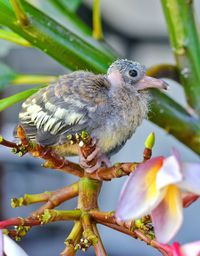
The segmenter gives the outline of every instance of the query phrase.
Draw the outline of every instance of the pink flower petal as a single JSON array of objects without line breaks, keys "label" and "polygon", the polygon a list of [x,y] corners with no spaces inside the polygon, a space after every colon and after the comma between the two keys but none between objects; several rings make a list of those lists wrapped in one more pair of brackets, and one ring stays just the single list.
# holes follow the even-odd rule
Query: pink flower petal
[{"label": "pink flower petal", "polygon": [[176,242],[174,242],[171,246],[171,254],[169,255],[174,256],[184,256],[181,251],[181,247],[180,243]]},{"label": "pink flower petal", "polygon": [[179,162],[175,156],[173,155],[164,160],[161,168],[157,175],[157,182],[156,180],[157,189],[161,189],[171,184],[174,184],[181,181],[183,178],[180,168],[180,166]]},{"label": "pink flower petal", "polygon": [[164,195],[164,191],[161,192],[156,190],[156,177],[157,173],[162,165],[163,157],[156,157],[158,158],[153,158],[142,164],[137,168],[135,172],[131,174],[128,178],[128,180],[122,190],[119,201],[116,211],[116,216],[119,221],[130,220],[138,218],[150,213],[153,208],[161,201]]},{"label": "pink flower petal", "polygon": [[179,184],[180,187],[188,192],[191,192],[195,194],[200,195],[200,163],[183,163],[182,166],[182,172],[184,177],[183,181]]},{"label": "pink flower petal", "polygon": [[181,159],[181,155],[180,154],[176,148],[172,148],[172,155],[174,155],[177,161],[178,161],[180,166],[181,166],[182,162]]},{"label": "pink flower petal", "polygon": [[196,241],[196,242],[189,243],[184,245],[181,247],[181,251],[183,254],[183,256],[200,256],[200,241]]},{"label": "pink flower petal", "polygon": [[184,192],[182,193],[182,197],[183,207],[186,208],[190,206],[190,205],[198,199],[199,199],[200,195],[193,194],[193,193]]},{"label": "pink flower petal", "polygon": [[181,225],[183,220],[182,211],[182,202],[180,190],[175,186],[173,185],[169,185],[166,192],[165,197],[155,209],[153,210],[151,215],[154,228],[156,237],[157,240],[162,243],[167,243],[172,239],[179,229]]}]

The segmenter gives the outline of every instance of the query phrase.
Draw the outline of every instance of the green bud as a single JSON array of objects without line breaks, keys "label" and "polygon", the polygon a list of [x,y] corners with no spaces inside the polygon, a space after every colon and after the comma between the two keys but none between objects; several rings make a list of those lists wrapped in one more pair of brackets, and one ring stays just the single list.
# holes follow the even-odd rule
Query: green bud
[{"label": "green bud", "polygon": [[12,198],[11,201],[11,207],[13,208],[20,207],[24,205],[23,202],[24,204],[24,198],[22,197],[18,198]]},{"label": "green bud", "polygon": [[21,241],[21,237],[17,236],[16,235],[15,239],[17,242]]},{"label": "green bud", "polygon": [[151,132],[145,141],[144,146],[145,144],[145,148],[152,149],[155,143],[155,135],[153,131],[152,134]]},{"label": "green bud", "polygon": [[3,234],[8,235],[9,235],[9,230],[7,229],[3,229]]},{"label": "green bud", "polygon": [[4,137],[0,136],[0,143],[2,143],[4,139],[2,138]]},{"label": "green bud", "polygon": [[89,135],[87,131],[82,131],[81,133],[81,137],[82,139],[86,139]]},{"label": "green bud", "polygon": [[72,134],[67,134],[66,138],[68,139],[66,140],[71,140],[72,138]]}]

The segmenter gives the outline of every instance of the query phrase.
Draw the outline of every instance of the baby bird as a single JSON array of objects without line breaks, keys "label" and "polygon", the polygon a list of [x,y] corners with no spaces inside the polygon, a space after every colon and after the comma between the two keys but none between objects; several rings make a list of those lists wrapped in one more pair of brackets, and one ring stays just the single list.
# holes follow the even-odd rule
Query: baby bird
[{"label": "baby bird", "polygon": [[[144,75],[146,70],[144,66],[137,62],[125,59],[118,59],[108,69],[106,76],[101,74],[97,75],[93,73],[84,71],[78,71],[62,76],[55,82],[46,87],[41,89],[35,94],[28,98],[22,105],[22,109],[19,115],[19,120],[20,124],[24,129],[28,138],[36,142],[41,145],[53,147],[56,153],[62,156],[67,156],[78,155],[79,151],[78,145],[70,145],[67,135],[73,135],[82,131],[87,131],[96,141],[97,146],[102,155],[107,155],[108,157],[114,153],[118,152],[135,131],[147,114],[148,110],[149,96],[148,88],[167,89],[167,85],[164,81]],[[101,164],[100,160],[95,167],[85,166],[88,172],[94,172]]]}]

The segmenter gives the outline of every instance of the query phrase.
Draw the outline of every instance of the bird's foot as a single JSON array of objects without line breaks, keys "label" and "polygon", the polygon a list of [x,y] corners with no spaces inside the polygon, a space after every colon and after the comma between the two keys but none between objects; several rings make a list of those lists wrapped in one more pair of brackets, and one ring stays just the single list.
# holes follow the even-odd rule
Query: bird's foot
[{"label": "bird's foot", "polygon": [[91,146],[92,147],[94,148],[93,151],[85,156],[82,151],[80,146],[79,150],[80,162],[81,167],[85,169],[86,172],[91,173],[95,172],[97,170],[103,165],[107,167],[111,166],[110,160],[108,158],[105,154],[103,154],[98,146],[97,144],[96,146],[96,139],[93,139]]}]

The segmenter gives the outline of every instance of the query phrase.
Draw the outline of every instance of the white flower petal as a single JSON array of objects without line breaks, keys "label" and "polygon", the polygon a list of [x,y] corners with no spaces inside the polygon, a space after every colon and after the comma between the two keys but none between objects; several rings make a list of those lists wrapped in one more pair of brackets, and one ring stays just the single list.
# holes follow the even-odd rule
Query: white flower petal
[{"label": "white flower petal", "polygon": [[159,242],[163,243],[167,243],[172,239],[179,229],[181,225],[183,220],[182,211],[182,202],[180,190],[175,186],[173,185],[169,185],[166,192],[165,197],[156,208],[152,211],[151,215],[155,233],[156,238]]},{"label": "white flower petal", "polygon": [[28,254],[26,254],[24,250],[15,242],[9,237],[6,235],[2,236],[4,237],[4,253],[8,256],[28,256]]},{"label": "white flower petal", "polygon": [[181,247],[181,251],[183,254],[183,256],[199,256],[200,254],[200,241],[196,241],[196,242],[189,243],[182,246]]},{"label": "white flower petal", "polygon": [[180,166],[179,162],[174,155],[173,155],[169,157],[165,159],[164,158],[163,164],[160,170],[157,175],[156,182],[157,188],[158,190],[162,189],[167,186],[171,184],[174,184],[181,181],[183,178],[180,168]]},{"label": "white flower petal", "polygon": [[116,212],[115,214],[118,220],[119,221],[130,220],[138,218],[150,213],[153,208],[161,201],[164,195],[165,190],[159,191],[156,190],[156,177],[157,173],[161,166],[163,161],[163,157],[159,157],[149,160],[141,165],[129,176],[128,180],[123,188],[121,193],[119,202],[117,206]]},{"label": "white flower petal", "polygon": [[182,189],[195,194],[200,195],[200,163],[183,163],[182,166],[183,181],[182,182],[181,181],[179,185]]}]

